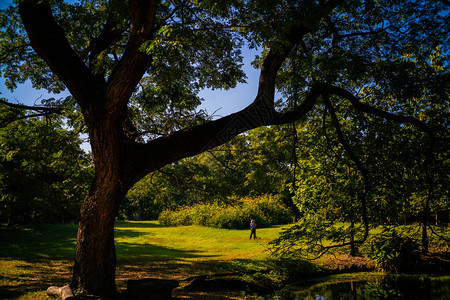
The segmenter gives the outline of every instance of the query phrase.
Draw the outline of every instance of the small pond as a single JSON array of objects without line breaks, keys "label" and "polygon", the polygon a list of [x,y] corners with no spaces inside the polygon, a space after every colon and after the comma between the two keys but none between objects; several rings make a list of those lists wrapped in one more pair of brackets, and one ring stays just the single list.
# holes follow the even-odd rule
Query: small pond
[{"label": "small pond", "polygon": [[307,286],[293,286],[287,287],[267,299],[292,300],[327,300],[366,299],[370,300],[375,299],[401,299],[450,300],[450,276],[441,276],[437,277],[423,276],[375,276],[371,277],[352,279],[338,278],[326,282],[312,283]]}]

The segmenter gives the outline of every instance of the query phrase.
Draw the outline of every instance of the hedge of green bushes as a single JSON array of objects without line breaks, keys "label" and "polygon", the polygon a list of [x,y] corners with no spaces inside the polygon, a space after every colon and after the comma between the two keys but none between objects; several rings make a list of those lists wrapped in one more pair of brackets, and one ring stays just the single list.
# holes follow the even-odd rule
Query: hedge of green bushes
[{"label": "hedge of green bushes", "polygon": [[249,227],[250,219],[254,219],[259,228],[277,224],[286,224],[292,222],[292,217],[289,211],[281,202],[278,196],[264,195],[257,197],[249,197],[238,199],[234,199],[233,204],[226,205],[224,204],[198,204],[191,206],[182,207],[176,210],[164,210],[159,216],[160,223],[167,226],[188,225],[200,225],[219,228],[234,229],[245,229]]}]

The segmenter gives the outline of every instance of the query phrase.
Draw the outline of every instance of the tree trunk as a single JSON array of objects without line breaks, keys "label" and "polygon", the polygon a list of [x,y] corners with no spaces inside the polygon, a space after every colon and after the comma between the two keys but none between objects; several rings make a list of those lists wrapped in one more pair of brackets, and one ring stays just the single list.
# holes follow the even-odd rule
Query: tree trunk
[{"label": "tree trunk", "polygon": [[353,257],[355,257],[357,253],[357,250],[355,242],[355,228],[354,230],[355,224],[353,218],[353,213],[352,216],[350,227],[350,255]]},{"label": "tree trunk", "polygon": [[90,136],[94,163],[96,168],[95,177],[81,207],[77,241],[76,254],[72,282],[72,288],[76,288],[91,294],[107,298],[112,298],[116,295],[115,279],[116,257],[114,241],[114,224],[120,203],[130,186],[126,183],[125,166],[126,157],[120,123],[115,119],[111,118],[102,120],[94,126],[90,126]]},{"label": "tree trunk", "polygon": [[116,258],[114,240],[114,223],[120,201],[123,197],[124,193],[117,189],[117,184],[105,185],[105,180],[102,184],[94,184],[85,199],[81,211],[81,217],[78,228],[76,254],[72,283],[72,287],[85,291],[91,294],[97,295],[108,298],[112,298],[116,294],[115,279]]},{"label": "tree trunk", "polygon": [[429,249],[428,248],[429,243],[428,238],[428,234],[427,230],[429,213],[429,203],[430,197],[429,195],[426,199],[423,212],[422,225],[422,236],[421,240],[422,248],[422,254],[428,254]]}]

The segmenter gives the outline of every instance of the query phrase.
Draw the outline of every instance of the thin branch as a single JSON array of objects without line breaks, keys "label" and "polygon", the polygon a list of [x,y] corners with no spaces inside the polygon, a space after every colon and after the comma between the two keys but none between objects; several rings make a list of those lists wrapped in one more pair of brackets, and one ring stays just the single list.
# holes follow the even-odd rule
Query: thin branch
[{"label": "thin branch", "polygon": [[221,160],[210,150],[207,152],[221,165],[226,169],[227,169],[234,172],[243,178],[245,178],[245,177],[242,173],[238,171],[233,168],[229,167],[228,164],[226,164]]},{"label": "thin branch", "polygon": [[315,104],[318,98],[323,92],[322,88],[322,84],[316,84],[310,91],[303,102],[299,105],[293,109],[287,112],[278,114],[277,119],[272,123],[275,125],[279,125],[293,122],[298,120],[304,116],[310,111],[311,111]]},{"label": "thin branch", "polygon": [[19,56],[20,58],[20,54],[23,53],[24,49],[31,46],[31,44],[30,43],[26,43],[21,45],[13,47],[9,49],[2,49],[2,52],[0,57],[0,61],[8,60],[8,57],[10,53],[15,53],[13,54],[20,53]]},{"label": "thin branch", "polygon": [[51,114],[55,113],[56,114],[62,114],[63,110],[63,106],[55,106],[51,107],[43,106],[29,106],[22,104],[16,104],[5,101],[1,99],[0,100],[0,104],[2,104],[13,108],[27,110],[41,111],[42,113]]},{"label": "thin branch", "polygon": [[182,1],[178,4],[175,4],[172,0],[172,2],[175,6],[171,13],[166,17],[163,19],[163,23],[164,23],[170,18],[183,6],[190,1],[188,0],[184,0]]},{"label": "thin branch", "polygon": [[434,132],[428,125],[417,119],[413,117],[409,116],[404,116],[398,115],[391,113],[385,111],[360,102],[360,99],[352,94],[352,93],[342,88],[335,86],[327,85],[327,90],[332,94],[338,95],[350,101],[354,108],[358,110],[390,120],[401,123],[408,123],[414,125],[434,139],[436,138]]},{"label": "thin branch", "polygon": [[89,58],[89,65],[92,69],[92,64],[98,55],[105,50],[112,46],[117,42],[124,30],[118,29],[118,22],[114,21],[112,17],[108,17],[108,18],[100,34],[97,38],[93,40],[88,50],[90,51]]},{"label": "thin branch", "polygon": [[0,127],[4,127],[8,126],[8,125],[20,120],[37,117],[48,116],[48,114],[46,113],[40,113],[38,114],[34,114],[17,117],[12,118],[8,120],[0,120]]},{"label": "thin branch", "polygon": [[345,138],[340,125],[334,109],[328,97],[325,97],[324,102],[327,109],[330,113],[331,118],[337,134],[338,138],[344,149],[351,159],[356,165],[362,176],[363,176],[364,188],[361,193],[360,198],[362,209],[362,216],[365,230],[363,238],[359,241],[354,241],[349,243],[357,243],[362,244],[367,238],[369,234],[369,222],[368,218],[366,198],[370,188],[370,183],[367,169],[364,166],[352,149]]}]

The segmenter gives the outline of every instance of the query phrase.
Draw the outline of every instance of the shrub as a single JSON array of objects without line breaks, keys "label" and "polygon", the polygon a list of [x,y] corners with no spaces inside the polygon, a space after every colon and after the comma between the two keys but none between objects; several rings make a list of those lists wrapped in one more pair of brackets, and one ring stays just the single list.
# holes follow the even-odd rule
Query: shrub
[{"label": "shrub", "polygon": [[369,255],[376,263],[378,268],[382,269],[388,272],[404,272],[410,270],[414,265],[418,263],[420,259],[419,244],[416,240],[401,232],[394,229],[384,229],[382,233],[378,235],[370,241],[371,252]]},{"label": "shrub", "polygon": [[241,229],[248,228],[249,221],[251,218],[255,220],[259,227],[265,227],[277,224],[286,224],[292,221],[292,217],[287,209],[281,202],[278,197],[270,195],[264,195],[257,197],[249,197],[238,199],[233,199],[234,205],[216,204],[198,204],[191,206],[182,207],[176,210],[164,210],[158,218],[161,224],[169,226],[186,225],[202,225],[212,227],[231,229]]}]

